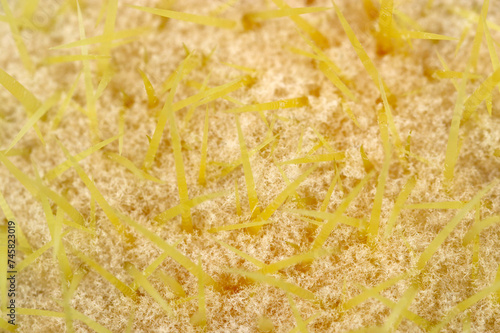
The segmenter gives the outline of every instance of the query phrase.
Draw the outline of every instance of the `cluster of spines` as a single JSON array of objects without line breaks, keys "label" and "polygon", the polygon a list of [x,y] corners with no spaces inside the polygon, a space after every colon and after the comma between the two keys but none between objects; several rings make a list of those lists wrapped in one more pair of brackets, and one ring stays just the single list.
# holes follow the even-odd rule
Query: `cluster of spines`
[{"label": "cluster of spines", "polygon": [[[135,299],[137,289],[141,287],[171,316],[174,310],[147,279],[154,273],[183,301],[198,299],[198,310],[190,321],[196,325],[207,326],[205,292],[206,285],[218,288],[218,283],[203,271],[201,258],[197,264],[151,231],[109,205],[92,180],[77,163],[118,139],[120,153],[106,153],[107,157],[126,168],[140,179],[164,183],[149,173],[155,160],[161,138],[168,122],[174,154],[180,203],[157,216],[155,220],[163,224],[180,214],[183,229],[189,232],[193,229],[191,210],[202,202],[226,195],[231,191],[214,192],[193,198],[189,197],[182,155],[181,139],[175,112],[190,106],[185,122],[189,122],[195,108],[206,105],[200,168],[198,180],[201,185],[230,173],[239,166],[243,167],[251,215],[248,222],[210,228],[209,232],[244,229],[257,234],[265,224],[273,223],[271,217],[290,196],[298,196],[296,189],[318,166],[310,167],[294,181],[288,181],[285,189],[275,197],[267,207],[261,207],[249,157],[267,146],[276,142],[270,127],[269,135],[254,149],[248,150],[239,121],[239,114],[305,106],[309,104],[306,97],[240,106],[226,111],[234,114],[241,154],[240,159],[228,164],[220,175],[207,178],[207,158],[209,103],[221,97],[237,103],[229,94],[252,83],[254,79],[247,76],[214,88],[208,88],[206,80],[199,88],[199,93],[179,102],[173,103],[176,90],[183,78],[197,67],[195,56],[190,52],[170,77],[165,81],[158,95],[144,71],[137,69],[144,83],[150,109],[157,107],[161,95],[168,93],[164,106],[159,113],[157,124],[141,169],[122,155],[125,117],[123,108],[119,117],[119,135],[105,140],[100,140],[96,102],[111,80],[113,72],[109,64],[111,48],[129,42],[150,29],[138,28],[120,31],[115,30],[118,0],[109,0],[103,6],[97,24],[107,12],[103,35],[87,38],[79,5],[80,40],[53,49],[81,47],[81,54],[49,57],[43,62],[48,65],[65,62],[82,61],[83,68],[68,91],[53,121],[53,129],[57,128],[70,103],[81,75],[85,82],[86,109],[79,107],[88,117],[93,146],[73,157],[61,142],[57,142],[68,159],[41,177],[30,178],[6,158],[18,152],[13,148],[32,127],[43,144],[45,140],[36,123],[60,100],[60,92],[56,92],[43,103],[10,75],[0,69],[0,83],[20,101],[27,111],[28,120],[6,149],[0,152],[0,161],[43,205],[52,240],[34,251],[20,228],[20,247],[27,257],[16,267],[20,272],[51,248],[61,270],[62,312],[19,308],[18,314],[60,317],[64,318],[69,332],[73,330],[72,320],[80,320],[98,332],[110,332],[106,328],[71,307],[69,301],[86,273],[82,270],[73,271],[66,255],[66,248],[128,297]],[[270,275],[288,267],[313,260],[332,252],[323,247],[332,231],[341,223],[352,226],[365,233],[370,244],[375,244],[379,235],[381,206],[394,147],[403,164],[406,156],[420,158],[403,145],[392,115],[391,106],[395,98],[337,5],[333,3],[334,10],[348,38],[382,98],[383,106],[377,115],[384,152],[384,162],[378,177],[372,212],[368,221],[343,215],[349,205],[376,174],[375,168],[361,149],[367,175],[351,190],[333,213],[326,212],[335,185],[341,186],[336,162],[345,158],[344,152],[336,152],[318,132],[318,145],[303,157],[276,163],[277,167],[288,164],[333,162],[337,170],[319,212],[302,209],[288,211],[317,226],[319,231],[308,251],[274,263],[266,264],[234,247],[219,240],[220,245],[257,266],[259,270],[251,272],[228,267],[229,272],[280,288],[286,293],[297,327],[294,331],[307,331],[307,326],[318,314],[304,320],[299,313],[291,294],[307,300],[316,300],[315,293]],[[385,238],[391,235],[401,209],[458,209],[457,213],[422,253],[414,270],[390,279],[372,288],[360,286],[361,294],[343,303],[346,312],[373,296],[392,310],[381,330],[394,331],[404,317],[436,333],[454,317],[491,293],[500,291],[500,272],[493,284],[456,305],[439,323],[432,323],[408,310],[420,287],[418,277],[439,247],[470,210],[476,209],[475,223],[463,239],[464,245],[474,242],[474,259],[477,264],[478,235],[484,229],[500,221],[497,215],[480,220],[480,201],[499,181],[492,181],[467,202],[436,202],[404,205],[417,181],[415,176],[409,178],[397,198],[385,231]],[[125,226],[136,230],[165,252],[142,272],[129,262],[125,268],[134,280],[132,285],[126,285],[98,263],[72,246],[63,244],[63,224],[95,236],[95,226],[85,227],[84,218],[65,198],[44,184],[54,180],[69,168],[74,168],[91,193],[93,216],[96,202],[118,231],[126,238]],[[451,71],[439,55],[445,70],[436,72],[437,78],[452,79],[458,94],[449,134],[444,170],[445,185],[451,186],[459,151],[459,128],[485,100],[490,116],[493,89],[500,83],[500,65],[489,29],[492,23],[486,20],[489,1],[485,0],[480,15],[476,17],[478,23],[470,58],[464,72]],[[290,47],[292,52],[317,60],[318,68],[346,99],[357,102],[356,95],[342,79],[341,70],[322,50],[328,46],[328,39],[317,29],[299,15],[324,11],[331,8],[291,8],[282,0],[272,0],[279,9],[245,14],[242,20],[243,27],[251,28],[260,21],[283,17],[293,20],[312,52]],[[415,26],[411,19],[395,9],[393,0],[382,0],[378,16],[377,44],[383,54],[414,38],[423,39],[454,40],[449,37],[421,31],[411,31],[399,27],[394,19],[394,14],[407,26]],[[236,2],[231,0],[216,9],[210,17],[165,9],[131,6],[136,9],[159,16],[233,30],[239,22],[216,16]],[[198,296],[188,297],[180,284],[173,277],[155,269],[169,256],[198,278]],[[486,39],[494,71],[467,98],[465,90],[469,79],[480,77],[471,72],[477,65],[483,34]],[[6,15],[1,19],[9,24],[21,59],[27,71],[32,73],[36,70],[19,32],[19,24],[5,0],[0,0]],[[406,278],[412,281],[397,303],[384,298],[380,292]],[[97,89],[93,87],[90,62],[96,60],[102,76]],[[14,220],[13,214],[0,192],[0,205],[7,218]],[[236,214],[243,215],[238,185],[235,181]],[[345,102],[345,113],[359,128],[359,122]],[[273,326],[265,316],[258,323],[263,331]],[[377,9],[370,0],[364,0],[362,4],[372,12]],[[89,54],[89,45],[98,44],[99,54]],[[53,215],[49,200],[57,204],[57,215]],[[253,69],[232,64],[235,68],[252,73]],[[468,31],[464,30],[457,46],[457,52]],[[329,151],[325,154],[314,154],[321,146]],[[33,13],[37,8],[28,5],[24,13]],[[0,327],[13,330],[2,320]],[[5,278],[0,286],[5,290]],[[133,315],[127,329],[132,327]],[[64,219],[65,212],[72,220]],[[460,85],[454,79],[461,79]]]}]

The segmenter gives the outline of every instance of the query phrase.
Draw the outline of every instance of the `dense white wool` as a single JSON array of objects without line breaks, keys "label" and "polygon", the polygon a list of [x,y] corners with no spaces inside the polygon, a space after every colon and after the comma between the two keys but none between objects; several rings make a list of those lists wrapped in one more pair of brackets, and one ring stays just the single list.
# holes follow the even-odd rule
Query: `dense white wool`
[{"label": "dense white wool", "polygon": [[[66,213],[63,217],[62,243],[74,277],[83,276],[68,304],[64,309],[60,264],[51,247],[17,275],[16,297],[18,332],[62,332],[67,329],[65,314],[70,314],[75,331],[150,332],[257,332],[261,318],[272,321],[276,332],[288,332],[304,323],[310,332],[339,332],[379,326],[394,318],[400,332],[421,332],[446,319],[442,332],[456,332],[469,325],[474,332],[500,332],[500,293],[487,292],[479,302],[459,303],[493,286],[499,290],[500,228],[498,222],[480,232],[480,240],[464,246],[462,240],[475,222],[500,213],[500,186],[496,185],[479,200],[479,205],[465,211],[465,204],[500,175],[500,158],[493,153],[500,148],[499,92],[493,88],[491,117],[483,102],[457,134],[460,147],[451,188],[445,189],[443,171],[459,79],[440,78],[436,72],[444,70],[437,53],[445,59],[450,71],[464,72],[472,49],[481,2],[440,0],[395,3],[394,19],[400,30],[420,30],[457,38],[469,27],[455,56],[457,41],[412,40],[410,44],[393,39],[395,49],[384,55],[377,43],[378,1],[335,1],[394,97],[390,100],[395,127],[405,148],[411,133],[410,156],[405,159],[395,145],[381,201],[379,236],[369,243],[367,232],[385,155],[376,114],[384,105],[379,86],[375,85],[347,36],[329,0],[287,0],[291,7],[331,7],[325,11],[300,16],[325,35],[329,44],[321,52],[340,68],[339,78],[357,99],[351,102],[321,71],[318,61],[292,51],[291,46],[313,54],[301,30],[289,16],[262,21],[245,30],[240,21],[247,13],[276,10],[282,1],[137,0],[132,4],[206,16],[220,10],[218,17],[237,22],[234,30],[159,17],[119,2],[114,31],[146,27],[151,29],[127,44],[110,46],[108,65],[114,75],[95,103],[100,141],[119,134],[120,113],[124,112],[123,156],[135,165],[135,173],[108,157],[109,152],[118,153],[119,139],[79,161],[80,175],[73,166],[50,182],[45,177],[53,168],[67,160],[56,139],[74,156],[97,143],[91,135],[84,71],[59,125],[55,130],[52,123],[71,86],[84,67],[82,61],[46,64],[47,57],[82,54],[81,48],[51,49],[81,39],[75,1],[47,0],[39,3],[32,20],[15,20],[36,70],[32,75],[25,68],[5,15],[0,17],[0,68],[17,80],[43,103],[56,91],[62,91],[61,101],[36,123],[45,140],[45,146],[31,128],[14,147],[8,160],[32,181],[36,181],[35,165],[44,186],[61,196],[80,213],[93,235],[76,228]],[[206,106],[180,108],[173,117],[178,131],[189,200],[226,190],[224,194],[192,206],[190,211],[194,232],[183,231],[181,214],[161,223],[154,217],[177,205],[190,206],[179,197],[175,134],[167,121],[149,174],[164,182],[147,180],[141,170],[169,91],[160,95],[165,82],[186,57],[186,50],[201,63],[182,79],[173,97],[174,104],[207,89],[217,87],[249,75],[251,82],[209,104],[206,186],[198,184]],[[239,114],[239,120],[261,212],[313,164],[288,161],[343,152],[343,160],[317,162],[318,168],[291,191],[256,234],[254,229],[220,230],[227,226],[261,221],[250,217],[248,178],[241,164],[241,147],[234,115],[223,111],[241,106],[304,97],[308,97],[308,106]],[[41,199],[47,192],[30,192],[4,163],[0,163],[0,190],[34,251],[52,241],[51,218],[61,205],[50,198],[45,210]],[[32,114],[3,85],[0,89],[0,150],[5,150]],[[266,276],[242,274],[310,251],[316,236],[338,221],[324,241],[325,254],[298,260]],[[97,22],[108,1],[82,0],[80,4],[86,37],[100,36],[105,28],[106,14]],[[469,97],[494,70],[484,35],[473,77],[466,85],[465,97]],[[331,217],[367,173],[370,163],[376,172],[337,220],[316,219],[305,214],[320,211],[328,192],[325,217]],[[415,271],[420,257],[445,226],[461,211],[464,217],[437,248],[423,270]],[[90,178],[109,206],[138,223],[121,234],[110,221],[114,215],[83,180],[82,171]],[[126,262],[145,272],[152,288],[137,287],[128,298],[110,280],[112,276],[129,286],[135,287]],[[383,237],[398,196],[412,175],[417,179],[396,220],[390,236]],[[491,0],[487,18],[495,49],[499,40],[500,5]],[[143,70],[161,100],[156,108],[149,108],[144,83],[137,69]],[[103,75],[98,68],[102,60],[89,60],[91,85],[97,90]],[[409,204],[453,202],[454,209],[407,209]],[[206,328],[194,325],[198,321],[200,287],[206,299]],[[15,18],[21,18],[28,1],[7,1]],[[174,311],[171,318],[152,295],[155,290]],[[405,308],[403,296],[414,282],[418,289]],[[292,284],[314,294],[315,300],[303,299]],[[174,278],[188,297],[184,300],[169,282]],[[33,257],[18,246],[17,263]],[[208,277],[199,284],[198,260]],[[98,44],[89,46],[90,55],[104,51]],[[457,303],[461,306],[457,315],[446,317]],[[406,277],[375,289],[406,272]],[[363,162],[359,147],[363,147],[369,162]],[[378,291],[363,298],[366,287]],[[163,256],[155,270],[147,267]],[[85,262],[79,251],[97,264]],[[295,304],[300,318],[295,316],[290,304]],[[243,213],[237,215],[237,197]],[[375,15],[366,9],[374,3]],[[346,108],[357,118],[358,128]],[[149,239],[140,228],[151,231]],[[391,144],[396,141],[389,127]],[[245,66],[249,71],[227,65]]]}]

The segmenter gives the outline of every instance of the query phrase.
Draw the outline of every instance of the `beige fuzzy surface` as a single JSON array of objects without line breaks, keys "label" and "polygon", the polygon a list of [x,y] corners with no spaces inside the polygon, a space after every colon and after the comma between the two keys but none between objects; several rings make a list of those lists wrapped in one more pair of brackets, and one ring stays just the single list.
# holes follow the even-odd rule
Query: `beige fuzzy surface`
[{"label": "beige fuzzy surface", "polygon": [[[272,1],[239,0],[218,16],[239,21],[235,29],[223,29],[160,17],[128,7],[126,3],[207,15],[224,1],[181,0],[171,1],[138,0],[119,3],[115,30],[148,26],[150,30],[135,41],[112,48],[110,64],[115,74],[96,104],[100,141],[119,134],[119,111],[126,110],[122,155],[141,168],[167,94],[159,95],[160,105],[149,109],[146,92],[138,68],[144,71],[159,94],[162,85],[186,56],[184,46],[203,62],[181,81],[174,98],[174,103],[197,93],[194,82],[214,87],[250,74],[225,65],[229,63],[252,68],[255,82],[230,94],[232,101],[220,98],[209,104],[207,186],[199,185],[198,178],[206,106],[197,107],[190,122],[184,122],[189,106],[175,113],[190,198],[227,189],[227,195],[192,207],[193,233],[182,231],[180,215],[161,225],[153,217],[179,204],[176,170],[169,123],[165,129],[150,174],[162,180],[163,184],[141,179],[105,155],[105,151],[118,153],[118,140],[79,162],[110,206],[130,217],[198,264],[200,258],[203,270],[216,281],[218,288],[205,286],[207,327],[194,326],[190,319],[198,309],[198,278],[169,256],[156,269],[178,280],[189,298],[183,302],[154,273],[147,279],[174,311],[170,317],[141,286],[134,301],[74,254],[77,249],[129,286],[135,281],[125,268],[126,261],[143,270],[163,253],[163,249],[129,226],[125,237],[118,232],[97,203],[95,236],[64,225],[62,242],[73,273],[84,274],[70,301],[70,306],[113,332],[125,332],[132,317],[131,332],[258,332],[258,318],[265,317],[272,321],[276,332],[288,332],[298,325],[285,291],[226,271],[229,267],[253,272],[259,268],[220,245],[218,239],[267,264],[308,251],[320,229],[288,211],[297,208],[319,210],[334,176],[336,163],[341,178],[334,190],[326,211],[334,212],[366,173],[360,151],[362,145],[378,176],[385,158],[376,114],[383,106],[380,93],[355,52],[333,9],[302,16],[329,39],[323,52],[340,67],[342,79],[358,99],[348,102],[320,70],[315,60],[290,52],[290,45],[313,53],[290,18],[276,18],[245,30],[239,22],[245,13],[277,9]],[[426,0],[396,1],[395,8],[415,20],[426,31],[459,38],[464,28],[471,27],[455,57],[456,41],[413,40],[388,54],[377,52],[376,30],[377,18],[366,13],[362,1],[336,1],[396,99],[392,104],[395,124],[404,145],[411,132],[411,151],[427,162],[410,156],[405,163],[394,151],[382,201],[379,236],[371,244],[364,229],[340,224],[330,234],[323,247],[332,252],[309,263],[288,267],[271,275],[313,292],[314,301],[292,296],[303,321],[316,314],[306,327],[311,332],[340,332],[383,325],[402,296],[414,280],[418,289],[396,331],[419,332],[428,330],[407,318],[408,313],[419,316],[433,325],[439,323],[455,305],[495,283],[500,259],[500,224],[484,229],[477,243],[464,246],[461,241],[474,222],[477,205],[467,213],[420,272],[414,271],[420,255],[460,209],[402,209],[390,237],[383,237],[396,198],[409,178],[416,175],[417,182],[406,203],[466,201],[500,175],[500,158],[493,154],[500,146],[499,90],[494,88],[491,117],[483,103],[459,132],[461,147],[451,188],[445,192],[443,185],[444,160],[457,92],[452,80],[439,78],[432,72],[443,69],[436,52],[443,56],[451,70],[464,72],[471,50],[478,20],[463,18],[456,9],[478,14],[483,1],[435,0],[429,8]],[[93,145],[83,74],[58,129],[51,128],[58,109],[84,64],[80,61],[48,65],[43,62],[49,56],[80,53],[80,47],[61,51],[49,48],[79,40],[78,15],[73,1],[42,0],[35,14],[42,29],[22,28],[23,41],[37,69],[32,76],[23,66],[8,24],[0,21],[0,66],[43,102],[59,89],[63,93],[59,103],[37,122],[47,144],[43,145],[32,128],[14,147],[21,152],[7,158],[34,181],[37,177],[34,164],[45,186],[66,198],[83,216],[87,227],[92,228],[92,194],[73,167],[52,181],[43,179],[44,174],[67,159],[56,141],[57,137],[73,156]],[[271,217],[272,222],[253,235],[243,229],[210,233],[209,228],[251,221],[244,172],[241,165],[220,178],[225,165],[239,160],[240,152],[235,116],[222,111],[237,106],[235,100],[245,105],[308,96],[309,106],[239,115],[246,146],[251,150],[271,135],[277,139],[249,158],[260,206],[265,209],[284,188],[309,168],[311,164],[289,164],[278,167],[280,162],[305,156],[319,141],[318,132],[335,151],[345,152],[345,159],[338,162],[321,162],[315,170]],[[17,307],[25,309],[39,309],[63,313],[60,267],[50,248],[17,275]],[[0,164],[0,189],[33,250],[41,248],[52,239],[39,195],[34,197],[4,166]],[[500,332],[500,294],[493,292],[451,319],[442,332],[457,332],[469,326],[472,332]],[[0,149],[5,149],[28,120],[25,108],[6,89],[0,86]],[[65,332],[65,317],[17,314],[19,332]],[[377,184],[375,175],[348,206],[345,215],[370,222]],[[102,4],[99,0],[81,1],[86,36],[96,36],[103,33],[105,19],[96,26]],[[467,97],[493,72],[487,45],[483,38],[477,67],[471,70],[480,76],[467,82]],[[344,304],[364,290],[407,272],[409,276],[347,311]],[[500,214],[500,186],[496,186],[480,200],[478,219]],[[286,1],[291,7],[332,6],[330,1]],[[490,1],[488,20],[500,22],[499,1]],[[91,61],[92,84],[96,89],[101,78],[96,61]],[[8,1],[15,17],[21,17],[24,1]],[[76,332],[94,331],[75,317],[72,322]],[[235,181],[238,185],[243,214],[236,214]],[[342,104],[349,106],[359,122],[359,127],[348,117]],[[493,40],[500,41],[500,32],[491,28]],[[313,154],[326,154],[330,151],[323,145]],[[30,255],[19,249],[18,263]],[[50,200],[52,213],[55,217],[59,205]],[[90,54],[99,54],[99,46],[90,45]],[[124,107],[122,93],[132,98]]]}]

